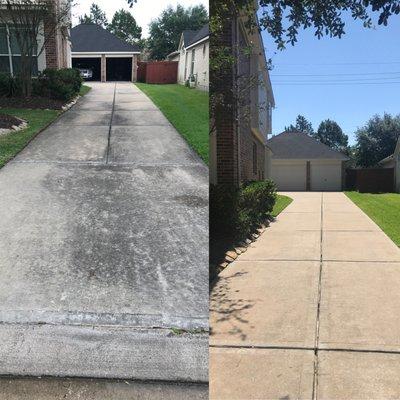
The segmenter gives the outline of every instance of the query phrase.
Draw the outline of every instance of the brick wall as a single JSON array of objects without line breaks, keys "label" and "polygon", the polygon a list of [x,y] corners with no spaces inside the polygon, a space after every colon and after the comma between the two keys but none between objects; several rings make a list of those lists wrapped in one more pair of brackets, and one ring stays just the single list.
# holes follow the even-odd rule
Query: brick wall
[{"label": "brick wall", "polygon": [[[216,117],[215,121],[216,139],[213,143],[217,146],[215,150],[216,158],[216,176],[218,184],[229,184],[238,185],[238,162],[237,157],[238,153],[237,132],[237,128],[235,122],[236,109],[234,104],[228,104],[223,107],[218,108],[215,113]],[[227,93],[233,90],[233,70],[227,69],[223,75],[218,77],[214,76],[212,70],[210,74],[210,80],[211,84],[210,91],[214,93],[223,92]],[[213,44],[216,46],[224,46],[233,49],[232,45],[233,41],[234,25],[231,21],[226,21],[222,32],[218,37],[212,36],[210,41],[211,53]]]},{"label": "brick wall", "polygon": [[[218,184],[231,184],[238,186],[247,181],[265,179],[265,145],[252,133],[251,124],[252,110],[255,106],[252,90],[252,59],[247,53],[248,46],[245,32],[238,28],[237,20],[225,21],[223,33],[216,38],[211,37],[211,58],[213,43],[230,48],[236,59],[236,63],[232,69],[227,68],[224,78],[216,80],[211,74],[211,93],[221,91],[226,92],[230,90],[236,93],[237,87],[241,94],[236,99],[235,103],[220,110],[216,110],[216,140],[211,142],[215,147],[210,153],[215,154],[216,162],[211,164],[211,168],[216,168],[216,171],[211,171],[210,175],[215,176]],[[254,148],[257,152],[256,160],[254,156]],[[254,169],[254,160],[257,164]]]},{"label": "brick wall", "polygon": [[51,27],[51,23],[49,21],[45,21],[44,24],[45,46],[46,64],[46,68],[59,68],[58,57],[58,51],[57,36],[54,31]]},{"label": "brick wall", "polygon": [[[69,61],[70,53],[69,48],[70,44],[68,39],[69,33],[67,26],[54,30],[54,21],[46,20],[44,22],[45,51],[46,68],[55,68],[53,69],[67,68],[70,64],[70,59]],[[54,0],[53,4],[55,8],[61,4],[60,0]]]}]

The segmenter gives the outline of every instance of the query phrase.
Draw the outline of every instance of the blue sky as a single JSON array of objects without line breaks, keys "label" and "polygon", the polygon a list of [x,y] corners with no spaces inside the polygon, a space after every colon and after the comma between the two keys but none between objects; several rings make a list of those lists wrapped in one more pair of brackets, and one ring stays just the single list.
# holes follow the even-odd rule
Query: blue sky
[{"label": "blue sky", "polygon": [[[318,40],[310,30],[300,32],[298,43],[293,47],[289,44],[285,51],[277,51],[273,42],[267,33],[263,31],[263,36],[267,57],[273,60],[274,68],[270,73],[275,97],[276,105],[273,115],[273,135],[282,132],[286,126],[293,122],[298,114],[302,114],[313,123],[315,130],[321,121],[328,118],[335,120],[350,138],[350,143],[354,143],[354,131],[375,114],[391,113],[400,114],[400,16],[395,16],[390,18],[388,27],[378,26],[374,29],[363,28],[360,22],[347,19],[346,34],[340,39],[328,37]],[[319,81],[329,81],[332,85],[321,85]],[[339,80],[346,80],[345,84],[337,84]],[[363,83],[354,85],[354,80]],[[381,82],[378,84],[366,84],[364,83]],[[312,76],[297,76],[307,74]]]}]

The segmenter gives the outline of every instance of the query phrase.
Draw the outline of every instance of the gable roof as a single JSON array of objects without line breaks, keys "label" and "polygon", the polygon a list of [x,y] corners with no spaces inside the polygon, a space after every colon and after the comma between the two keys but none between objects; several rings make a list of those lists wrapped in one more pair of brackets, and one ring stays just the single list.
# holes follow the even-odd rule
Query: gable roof
[{"label": "gable roof", "polygon": [[185,43],[186,47],[190,47],[192,45],[209,36],[209,24],[207,24],[202,27],[202,28],[195,32],[194,36],[191,37],[187,43],[185,39]]},{"label": "gable roof", "polygon": [[195,30],[184,30],[182,33],[183,38],[184,46],[187,47],[195,35],[196,35],[197,31]]},{"label": "gable roof", "polygon": [[140,53],[140,48],[136,45],[132,45],[120,39],[116,36],[102,27],[94,24],[80,24],[71,29],[71,34],[72,52],[97,52],[101,53],[114,52],[125,52]]},{"label": "gable roof", "polygon": [[274,159],[305,159],[309,160],[314,159],[348,160],[348,157],[311,137],[302,132],[296,131],[287,131],[273,137],[267,141],[267,146],[271,149]]}]

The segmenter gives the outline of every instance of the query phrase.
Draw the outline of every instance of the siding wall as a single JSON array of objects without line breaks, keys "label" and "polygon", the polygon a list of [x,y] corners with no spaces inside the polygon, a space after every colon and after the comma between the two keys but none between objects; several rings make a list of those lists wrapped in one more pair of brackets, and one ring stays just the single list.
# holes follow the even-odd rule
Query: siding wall
[{"label": "siding wall", "polygon": [[193,49],[194,51],[194,68],[193,72],[197,79],[197,87],[202,90],[209,90],[209,42],[208,40],[186,50],[185,48],[180,48],[180,53],[178,71],[178,83],[185,84],[185,82],[191,74],[191,67],[193,55]]}]

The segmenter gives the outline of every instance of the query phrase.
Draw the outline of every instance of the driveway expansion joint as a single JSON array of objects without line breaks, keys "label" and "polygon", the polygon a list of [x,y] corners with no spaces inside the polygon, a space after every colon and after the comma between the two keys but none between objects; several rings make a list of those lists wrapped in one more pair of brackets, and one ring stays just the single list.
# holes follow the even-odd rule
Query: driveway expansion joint
[{"label": "driveway expansion joint", "polygon": [[114,87],[113,100],[112,105],[112,109],[109,127],[107,142],[107,150],[105,159],[105,163],[108,164],[109,163],[110,151],[111,134],[113,125],[112,126],[115,109],[116,91],[117,84],[115,83]]}]

